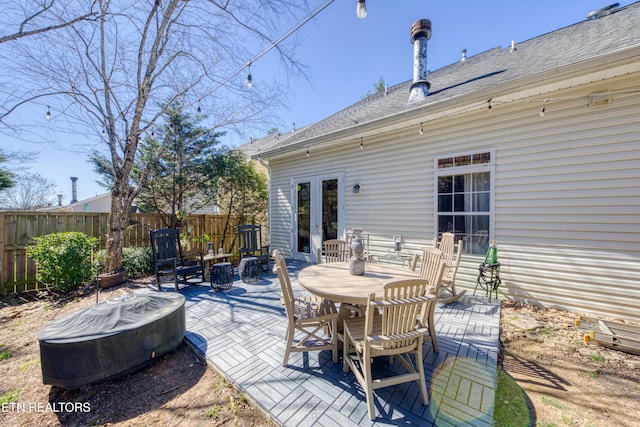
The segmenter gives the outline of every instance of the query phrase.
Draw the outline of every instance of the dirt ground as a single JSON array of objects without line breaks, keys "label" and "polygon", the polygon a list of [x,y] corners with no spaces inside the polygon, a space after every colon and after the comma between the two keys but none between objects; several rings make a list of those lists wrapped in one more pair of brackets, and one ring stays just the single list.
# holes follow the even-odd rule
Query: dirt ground
[{"label": "dirt ground", "polygon": [[525,392],[532,406],[532,425],[544,427],[559,426],[630,426],[638,426],[640,418],[640,357],[584,341],[584,331],[574,325],[578,314],[551,309],[543,309],[528,305],[503,302],[501,316],[502,365],[507,373],[516,380]]},{"label": "dirt ground", "polygon": [[[250,402],[249,398],[236,390],[184,344],[149,367],[123,378],[73,391],[42,384],[37,332],[52,320],[95,303],[96,295],[94,289],[86,289],[64,298],[48,293],[32,293],[4,298],[0,303],[0,426],[184,426],[215,425],[234,426],[274,426],[272,422]],[[635,426],[640,418],[640,357],[584,343],[582,333],[573,325],[576,314],[503,302],[501,339],[503,346],[499,362],[525,391],[532,407],[531,426]],[[139,280],[102,291],[98,296],[100,301],[147,286],[149,281]]]},{"label": "dirt ground", "polygon": [[[96,303],[96,294],[92,288],[63,299],[50,295],[23,294],[18,297],[7,297],[0,302],[0,360],[0,400],[3,404],[0,410],[0,425],[7,427],[40,426],[196,426],[204,425],[221,426],[274,426],[273,422],[254,406],[247,397],[237,391],[183,343],[177,350],[162,357],[149,367],[123,378],[73,391],[42,384],[37,331],[56,318]],[[120,286],[100,291],[99,301],[148,286],[148,281],[128,281]],[[24,404],[22,408],[9,402]]]}]

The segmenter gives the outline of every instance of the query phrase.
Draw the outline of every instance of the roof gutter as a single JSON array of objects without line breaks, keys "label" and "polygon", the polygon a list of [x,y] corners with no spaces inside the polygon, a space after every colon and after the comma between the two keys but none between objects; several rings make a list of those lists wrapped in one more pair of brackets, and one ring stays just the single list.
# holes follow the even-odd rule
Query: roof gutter
[{"label": "roof gutter", "polygon": [[[545,71],[468,94],[457,96],[433,103],[421,103],[415,107],[369,121],[310,138],[291,145],[262,152],[261,157],[272,158],[283,157],[296,153],[304,153],[307,147],[329,147],[357,139],[417,125],[421,122],[425,122],[468,112],[486,107],[486,100],[491,99],[497,102],[511,102],[592,82],[640,71],[640,63],[637,59],[640,55],[640,45],[635,45],[587,60]],[[593,71],[586,75],[581,74],[586,67]]]}]

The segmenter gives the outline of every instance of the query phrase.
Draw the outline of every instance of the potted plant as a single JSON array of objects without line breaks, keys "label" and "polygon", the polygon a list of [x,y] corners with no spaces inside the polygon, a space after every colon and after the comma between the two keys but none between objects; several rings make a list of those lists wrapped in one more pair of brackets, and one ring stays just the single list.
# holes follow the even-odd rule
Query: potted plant
[{"label": "potted plant", "polygon": [[98,286],[101,288],[106,288],[124,283],[126,280],[127,273],[126,269],[122,268],[122,269],[116,272],[108,273],[102,273],[98,274],[97,279]]},{"label": "potted plant", "polygon": [[118,285],[125,282],[127,276],[127,272],[126,268],[122,267],[116,271],[107,272],[103,271],[104,265],[104,261],[105,251],[99,251],[94,254],[95,259],[94,260],[95,268],[98,273],[96,277],[97,285],[101,288],[106,288]]}]

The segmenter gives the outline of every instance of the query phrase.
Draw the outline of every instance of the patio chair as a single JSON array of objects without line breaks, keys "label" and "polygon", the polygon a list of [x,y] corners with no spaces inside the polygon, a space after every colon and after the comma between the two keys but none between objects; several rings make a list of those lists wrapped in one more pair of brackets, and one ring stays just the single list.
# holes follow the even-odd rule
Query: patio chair
[{"label": "patio chair", "polygon": [[349,248],[347,241],[336,239],[331,239],[323,242],[322,249],[318,249],[318,263],[322,263],[323,256],[324,254],[324,263],[345,262],[349,260]]},{"label": "patio chair", "polygon": [[247,224],[247,225],[238,225],[238,237],[240,258],[249,257],[256,257],[263,271],[269,271],[270,267],[270,258],[269,245],[262,245],[262,226],[260,225]]},{"label": "patio chair", "polygon": [[412,258],[409,260],[408,266],[410,270],[415,272],[420,258],[418,254],[414,254],[410,257]]},{"label": "patio chair", "polygon": [[[179,290],[178,281],[178,276],[182,277],[184,283],[188,283],[187,280],[189,276],[201,276],[204,281],[204,256],[203,252],[185,256],[181,245],[179,229],[173,229],[168,228],[164,229],[150,230],[150,237],[156,280],[159,291],[161,287],[160,277],[167,275],[173,276],[176,291]],[[188,261],[189,258],[196,258],[196,261]],[[199,255],[199,264],[196,262]]]},{"label": "patio chair", "polygon": [[319,297],[312,296],[296,297],[293,292],[286,264],[282,255],[276,254],[275,267],[280,283],[284,299],[284,303],[288,321],[286,336],[286,343],[282,366],[287,366],[289,357],[291,352],[301,352],[331,350],[334,364],[338,362],[338,348],[336,336],[336,331],[338,312],[333,302]]},{"label": "patio chair", "polygon": [[[422,251],[420,271],[420,276],[428,281],[427,293],[437,298],[440,293],[445,266],[443,253],[438,249],[429,247],[425,247]],[[435,353],[439,351],[435,329],[435,309],[436,305],[435,302],[432,306],[427,318],[423,320],[423,324],[428,325],[429,335]]]},{"label": "patio chair", "polygon": [[[375,295],[370,293],[364,316],[345,320],[344,324],[343,371],[347,373],[352,370],[366,397],[369,419],[375,420],[375,412],[373,393],[375,389],[412,381],[418,381],[423,405],[428,405],[428,396],[424,371],[423,350],[423,339],[428,330],[421,322],[434,304],[435,298],[425,293],[429,281],[422,279],[413,279],[385,283],[382,301],[375,301]],[[405,372],[373,379],[372,364],[373,358],[381,356],[392,358],[397,357]],[[415,365],[411,359],[410,354],[415,355]]]},{"label": "patio chair", "polygon": [[456,301],[465,294],[466,290],[456,291],[455,286],[455,279],[460,262],[463,249],[463,242],[460,238],[457,243],[454,243],[455,235],[452,233],[443,233],[441,240],[438,243],[438,247],[444,254],[445,269],[440,292],[438,296],[438,302],[445,304]]}]

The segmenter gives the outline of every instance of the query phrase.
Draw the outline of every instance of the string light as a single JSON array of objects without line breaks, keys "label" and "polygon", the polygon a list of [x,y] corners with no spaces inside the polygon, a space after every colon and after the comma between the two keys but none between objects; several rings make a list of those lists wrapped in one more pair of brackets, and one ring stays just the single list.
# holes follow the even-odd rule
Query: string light
[{"label": "string light", "polygon": [[309,157],[310,155],[309,150],[309,146],[307,146],[306,151],[306,156]]},{"label": "string light", "polygon": [[357,0],[357,8],[356,12],[358,18],[363,19],[367,16],[367,10],[365,0]]},{"label": "string light", "polygon": [[50,120],[51,116],[50,108],[51,107],[47,106],[47,111],[45,115],[45,119],[47,120]]},{"label": "string light", "polygon": [[421,121],[420,125],[420,129],[419,134],[422,135],[424,134],[423,124]]},{"label": "string light", "polygon": [[363,141],[363,137],[361,137],[360,140],[360,149],[363,149],[364,147]]},{"label": "string light", "polygon": [[221,87],[225,85],[243,71],[248,66],[259,59],[294,33],[313,18],[335,1],[333,0],[327,0],[321,5],[284,34],[272,42],[259,53],[252,58],[247,64],[243,65],[221,82],[204,94],[203,97],[207,96],[219,89]]},{"label": "string light", "polygon": [[[486,101],[481,101],[468,107],[457,109],[446,114],[437,114],[429,117],[429,122],[433,122],[437,120],[449,118],[458,116],[462,114],[478,111],[485,109],[492,111],[493,104],[535,103],[543,102],[543,105],[539,112],[546,113],[546,104],[552,102],[569,101],[586,99],[589,106],[593,98],[601,96],[601,94],[593,94],[562,97],[550,98],[542,100],[522,99],[500,100],[493,100],[492,98]],[[606,94],[607,104],[616,95],[631,95],[640,94],[640,90],[622,90],[624,91],[612,92],[607,92]],[[420,122],[421,126],[424,122]]]},{"label": "string light", "polygon": [[249,63],[248,66],[248,74],[246,78],[245,84],[247,88],[251,89],[252,87],[252,77],[250,69],[251,63]]},{"label": "string light", "polygon": [[201,110],[200,100],[198,100],[197,112],[200,113],[201,113],[202,109]]}]

